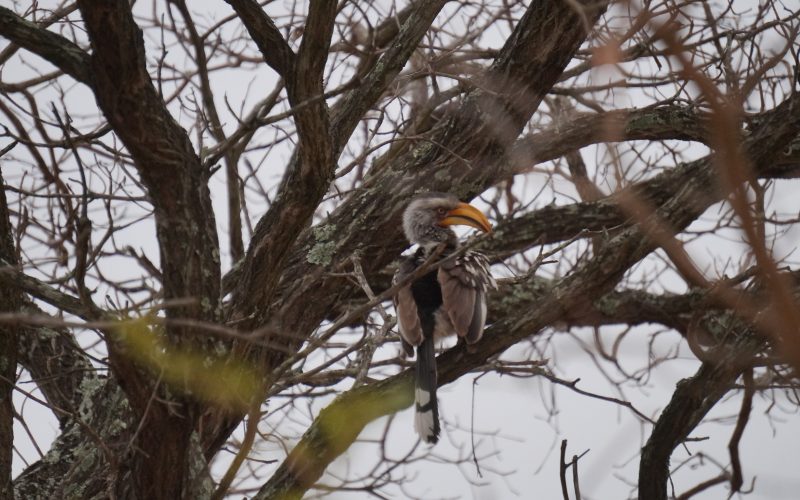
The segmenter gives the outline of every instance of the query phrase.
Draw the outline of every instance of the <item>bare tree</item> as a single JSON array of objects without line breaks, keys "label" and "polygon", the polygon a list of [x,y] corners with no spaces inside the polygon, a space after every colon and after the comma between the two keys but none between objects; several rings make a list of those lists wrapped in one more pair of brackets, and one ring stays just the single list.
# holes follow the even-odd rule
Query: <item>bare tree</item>
[{"label": "bare tree", "polygon": [[[445,347],[437,359],[440,385],[495,374],[529,378],[622,408],[639,418],[643,437],[631,494],[641,499],[688,498],[711,487],[737,493],[750,487],[738,453],[745,428],[770,422],[776,407],[797,408],[797,370],[800,366],[800,284],[795,249],[800,226],[788,187],[800,174],[800,99],[798,84],[800,10],[791,2],[668,0],[609,3],[603,0],[343,2],[144,2],[78,0],[74,2],[16,2],[0,9],[0,110],[3,195],[0,199],[0,478],[1,498],[220,498],[238,493],[261,499],[360,491],[373,495],[424,496],[401,467],[420,461],[440,461],[428,445],[398,443],[395,415],[413,402],[410,362],[402,356],[391,306],[391,276],[406,245],[399,223],[403,208],[417,191],[445,191],[485,208],[496,231],[467,243],[490,256],[501,287],[490,297],[489,325],[478,345]],[[719,470],[680,492],[669,484],[684,464],[670,459],[716,406],[727,400],[740,406],[737,416],[712,428],[729,439],[728,455],[710,458],[699,443],[688,460],[707,457]],[[658,367],[689,355],[696,366],[652,412],[639,409],[629,391],[654,385],[649,377]],[[504,444],[482,429],[464,429],[445,413],[444,433],[470,451],[448,461],[477,465]],[[19,447],[36,423],[31,402],[47,407],[60,426],[51,447],[32,461]],[[565,341],[576,343],[608,383],[606,392],[587,391],[558,356]],[[378,452],[344,473],[330,466],[381,418],[380,438],[366,440]],[[560,466],[563,496],[581,497],[577,455],[568,463],[564,441]],[[632,361],[619,347],[634,335],[648,350]],[[775,403],[764,414],[750,415],[756,397]]]}]

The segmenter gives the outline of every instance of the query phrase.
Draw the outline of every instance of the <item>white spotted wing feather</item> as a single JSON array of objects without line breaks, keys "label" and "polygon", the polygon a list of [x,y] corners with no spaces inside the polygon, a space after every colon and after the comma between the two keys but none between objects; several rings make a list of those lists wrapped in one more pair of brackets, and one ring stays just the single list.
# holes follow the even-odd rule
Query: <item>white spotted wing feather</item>
[{"label": "white spotted wing feather", "polygon": [[470,344],[478,341],[482,335],[486,320],[486,294],[488,290],[497,286],[495,281],[491,275],[488,262],[482,254],[475,252],[467,252],[451,261],[446,262],[439,268],[437,276],[442,291],[443,307],[457,335],[464,338]]},{"label": "white spotted wing feather", "polygon": [[[417,346],[423,341],[423,334],[418,313],[417,306],[412,293],[410,284],[407,284],[400,288],[394,297],[394,303],[397,315],[397,321],[399,330],[402,338],[409,347],[404,346],[408,355],[413,355],[413,350],[409,351],[410,346]],[[407,258],[401,260],[399,267],[393,278],[393,284],[397,284],[407,276],[413,272],[416,267],[412,259]]]}]

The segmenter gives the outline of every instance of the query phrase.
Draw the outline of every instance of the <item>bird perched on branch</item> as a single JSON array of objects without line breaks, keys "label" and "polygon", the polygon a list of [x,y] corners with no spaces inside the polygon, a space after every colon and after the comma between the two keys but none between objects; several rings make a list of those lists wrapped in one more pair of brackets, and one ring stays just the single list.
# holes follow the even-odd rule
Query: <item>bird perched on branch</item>
[{"label": "bird perched on branch", "polygon": [[488,261],[484,255],[474,251],[459,251],[459,239],[449,226],[458,225],[470,226],[487,233],[491,232],[491,225],[484,214],[471,205],[461,202],[454,195],[441,193],[425,193],[414,198],[405,210],[403,216],[403,229],[408,240],[420,248],[411,256],[402,258],[394,279],[395,284],[401,282],[439,251],[438,259],[442,261],[438,268],[433,268],[399,289],[394,299],[403,348],[412,357],[415,346],[417,355],[415,385],[415,429],[425,442],[437,443],[440,430],[436,392],[437,380],[434,341],[442,337],[455,334],[470,344],[477,342],[482,336],[486,318],[486,293],[489,288],[496,288],[496,283],[490,273]]}]

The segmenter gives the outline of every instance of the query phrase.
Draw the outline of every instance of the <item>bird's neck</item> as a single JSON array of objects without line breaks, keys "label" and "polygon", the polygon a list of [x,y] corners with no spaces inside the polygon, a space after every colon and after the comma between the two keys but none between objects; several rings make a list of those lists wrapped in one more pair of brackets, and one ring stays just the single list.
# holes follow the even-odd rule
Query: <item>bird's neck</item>
[{"label": "bird's neck", "polygon": [[459,240],[455,237],[442,242],[433,241],[420,244],[420,246],[426,258],[435,252],[440,245],[444,244],[444,249],[442,253],[446,255],[455,250],[459,247]]}]

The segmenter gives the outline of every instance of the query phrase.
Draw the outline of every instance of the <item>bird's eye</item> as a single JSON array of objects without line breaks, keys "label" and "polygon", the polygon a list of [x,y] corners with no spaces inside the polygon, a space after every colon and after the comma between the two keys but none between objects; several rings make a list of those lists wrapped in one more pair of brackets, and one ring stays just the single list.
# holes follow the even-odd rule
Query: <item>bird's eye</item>
[{"label": "bird's eye", "polygon": [[445,208],[441,207],[440,207],[436,209],[436,213],[441,217],[443,217],[447,214],[447,210]]}]

